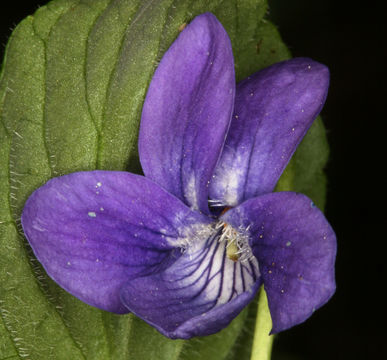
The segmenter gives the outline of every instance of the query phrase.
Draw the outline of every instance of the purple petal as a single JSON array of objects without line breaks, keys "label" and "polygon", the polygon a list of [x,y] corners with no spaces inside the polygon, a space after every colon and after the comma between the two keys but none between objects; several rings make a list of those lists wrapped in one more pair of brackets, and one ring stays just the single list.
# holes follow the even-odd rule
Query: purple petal
[{"label": "purple petal", "polygon": [[216,169],[214,178],[210,187],[210,198],[216,200],[224,205],[235,206],[243,201],[256,196],[272,192],[279,178],[299,143],[314,120],[321,110],[326,98],[329,81],[329,71],[325,66],[307,58],[298,58],[276,64],[249,77],[237,85],[234,114],[221,159]]},{"label": "purple petal", "polygon": [[301,194],[285,192],[264,195],[247,201],[237,207],[230,210],[223,216],[223,220],[232,224],[241,224],[250,230],[252,251],[258,260],[260,270],[267,295],[273,324],[272,332],[276,333],[291,327],[306,320],[315,310],[325,304],[333,294],[335,290],[334,267],[336,252],[336,241],[335,234],[324,216],[307,197]]},{"label": "purple petal", "polygon": [[122,300],[128,309],[155,327],[162,333],[171,338],[181,338],[186,339],[196,336],[202,336],[214,333],[225,327],[253,298],[261,283],[257,262],[254,257],[240,261],[234,261],[228,258],[227,251],[227,241],[219,241],[222,232],[219,228],[206,226],[198,229],[190,236],[191,241],[185,252],[171,267],[167,268],[164,272],[130,281],[123,289]]},{"label": "purple petal", "polygon": [[179,200],[166,192],[157,185],[143,177],[123,172],[94,171],[75,173],[53,179],[34,192],[27,201],[22,216],[22,223],[25,234],[36,256],[51,277],[66,290],[83,301],[99,308],[118,313],[129,312],[120,302],[119,293],[121,286],[131,278],[159,271],[175,256],[180,257],[179,243],[178,239],[185,236],[184,227],[197,222],[208,222],[207,218],[192,211]]},{"label": "purple petal", "polygon": [[230,122],[233,108],[235,87],[233,58],[230,41],[223,27],[212,14],[207,13],[197,17],[187,26],[165,54],[151,81],[143,108],[139,139],[139,152],[144,174],[193,208],[208,213],[208,185],[219,157]]}]

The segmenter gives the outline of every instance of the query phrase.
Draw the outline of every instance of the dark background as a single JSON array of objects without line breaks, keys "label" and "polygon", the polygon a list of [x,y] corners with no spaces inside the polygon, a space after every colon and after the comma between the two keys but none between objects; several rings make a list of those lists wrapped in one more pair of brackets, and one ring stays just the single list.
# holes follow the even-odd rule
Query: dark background
[{"label": "dark background", "polygon": [[268,0],[271,5],[270,17],[279,28],[280,33],[294,56],[308,56],[328,65],[331,71],[331,85],[326,105],[321,113],[328,132],[331,154],[327,169],[328,181],[328,193],[326,214],[336,232],[338,240],[337,277],[337,291],[330,303],[314,315],[312,320],[278,336],[275,354],[281,352],[297,355],[294,359],[387,359],[386,300],[386,253],[384,244],[387,239],[386,232],[381,232],[381,224],[385,225],[386,215],[382,197],[386,183],[382,157],[382,143],[380,139],[385,123],[387,38],[385,13],[377,1],[363,3],[343,0]]},{"label": "dark background", "polygon": [[[270,8],[269,17],[277,25],[282,36],[294,56],[308,56],[329,66],[331,73],[331,88],[322,115],[327,128],[332,154],[327,168],[328,182],[328,194],[326,214],[337,234],[338,240],[337,279],[337,292],[331,301],[307,322],[277,336],[274,347],[273,360],[372,359],[387,359],[386,300],[386,272],[384,244],[387,240],[386,231],[381,231],[382,225],[386,226],[385,203],[382,197],[386,183],[382,152],[385,130],[386,76],[387,50],[385,13],[378,2],[363,2],[358,5],[354,2],[343,0],[269,0]],[[0,27],[0,54],[2,59],[4,47],[13,27],[25,17],[48,1],[17,1],[17,5],[2,5]]]}]

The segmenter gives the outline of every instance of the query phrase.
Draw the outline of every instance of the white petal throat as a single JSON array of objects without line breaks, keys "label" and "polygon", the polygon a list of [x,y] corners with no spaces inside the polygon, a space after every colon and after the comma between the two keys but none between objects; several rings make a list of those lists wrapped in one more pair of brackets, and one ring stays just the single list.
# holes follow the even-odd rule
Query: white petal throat
[{"label": "white petal throat", "polygon": [[212,303],[212,307],[226,303],[252,288],[260,276],[258,261],[252,254],[248,241],[248,229],[235,229],[230,225],[223,222],[218,222],[211,225],[204,225],[196,226],[187,231],[187,237],[179,239],[179,244],[182,250],[183,254],[176,262],[173,267],[174,274],[179,274],[174,285],[180,288],[190,289],[189,292],[197,294],[197,299],[202,305]]}]

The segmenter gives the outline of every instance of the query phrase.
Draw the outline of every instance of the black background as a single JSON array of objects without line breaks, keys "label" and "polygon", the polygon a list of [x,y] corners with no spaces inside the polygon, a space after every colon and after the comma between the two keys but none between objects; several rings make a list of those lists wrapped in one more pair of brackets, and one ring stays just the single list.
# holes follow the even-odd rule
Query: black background
[{"label": "black background", "polygon": [[381,138],[385,124],[387,41],[385,13],[377,1],[363,2],[324,0],[271,0],[270,17],[279,27],[280,33],[294,56],[308,56],[328,65],[331,71],[331,85],[326,105],[321,113],[328,132],[331,154],[327,169],[328,179],[328,194],[326,214],[336,232],[338,240],[337,277],[337,293],[327,306],[316,313],[310,321],[278,336],[276,350],[299,355],[296,359],[387,359],[386,302],[386,253],[384,247],[387,237],[380,227],[385,226],[386,214],[382,198],[386,184]]},{"label": "black background", "polygon": [[[328,182],[328,194],[326,214],[337,234],[339,245],[337,263],[337,292],[331,301],[307,322],[277,336],[274,347],[273,360],[318,359],[387,359],[386,300],[386,268],[385,261],[386,223],[384,195],[386,186],[384,140],[385,135],[386,73],[387,47],[385,13],[377,1],[357,3],[343,0],[269,0],[270,8],[269,16],[278,27],[283,39],[295,56],[308,56],[329,66],[331,73],[331,86],[326,105],[322,113],[328,132],[328,137],[331,148],[331,157],[327,168]],[[1,57],[12,27],[47,1],[17,1],[16,5],[2,5],[0,27]]]}]

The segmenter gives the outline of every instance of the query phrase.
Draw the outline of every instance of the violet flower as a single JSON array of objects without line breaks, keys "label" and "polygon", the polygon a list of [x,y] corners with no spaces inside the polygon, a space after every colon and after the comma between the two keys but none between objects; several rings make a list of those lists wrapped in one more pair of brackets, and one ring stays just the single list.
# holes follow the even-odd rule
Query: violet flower
[{"label": "violet flower", "polygon": [[47,272],[61,287],[88,304],[115,313],[132,312],[170,338],[186,338],[214,333],[223,328],[253,299],[261,285],[265,287],[273,323],[273,334],[305,320],[331,297],[335,289],[334,272],[336,241],[334,233],[324,216],[305,195],[289,192],[272,192],[282,172],[303,136],[321,109],[327,93],[329,75],[326,67],[309,59],[298,58],[276,64],[251,76],[235,87],[234,66],[230,41],[223,27],[211,13],[197,16],[179,36],[165,54],[152,79],[143,108],[139,138],[139,154],[145,177],[125,172],[113,171],[78,172],[52,179],[33,193],[27,201],[21,217],[25,234],[36,256]]}]

